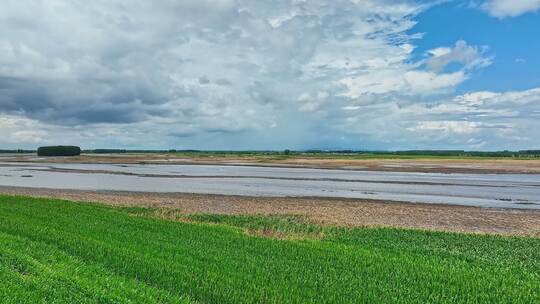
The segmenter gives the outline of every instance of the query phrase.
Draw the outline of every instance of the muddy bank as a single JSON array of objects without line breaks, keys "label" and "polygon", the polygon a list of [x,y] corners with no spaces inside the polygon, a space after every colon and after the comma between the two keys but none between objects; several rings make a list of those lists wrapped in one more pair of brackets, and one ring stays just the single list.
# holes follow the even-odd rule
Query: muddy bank
[{"label": "muddy bank", "polygon": [[421,204],[355,199],[303,198],[276,198],[191,194],[171,194],[93,191],[55,190],[7,187],[0,187],[0,193],[41,197],[59,198],[78,201],[88,201],[120,206],[140,206],[172,209],[184,214],[203,213],[246,215],[297,214],[306,216],[315,222],[320,224],[353,227],[393,227],[476,233],[531,236],[540,237],[540,211],[485,208],[430,204]]},{"label": "muddy bank", "polygon": [[283,157],[268,156],[236,157],[193,157],[177,156],[173,154],[88,154],[75,157],[40,157],[29,155],[6,155],[0,156],[0,162],[75,163],[98,164],[168,164],[195,165],[199,164],[208,165],[234,165],[257,166],[313,168],[375,171],[410,172],[437,173],[497,173],[520,174],[540,174],[540,160],[485,158],[468,159],[450,158],[387,159],[359,159],[303,157],[299,156]]}]

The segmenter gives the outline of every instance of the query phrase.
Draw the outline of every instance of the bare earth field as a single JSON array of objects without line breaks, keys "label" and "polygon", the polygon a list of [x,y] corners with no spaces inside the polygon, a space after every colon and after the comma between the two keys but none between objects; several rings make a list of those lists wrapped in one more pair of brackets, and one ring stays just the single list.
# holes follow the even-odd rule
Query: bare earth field
[{"label": "bare earth field", "polygon": [[58,190],[27,188],[0,187],[0,193],[38,197],[59,198],[78,201],[95,202],[120,206],[132,206],[158,208],[162,210],[164,217],[175,218],[174,213],[189,214],[274,215],[304,215],[317,224],[352,227],[392,227],[475,233],[530,236],[540,237],[540,211],[468,207],[448,205],[422,204],[351,199],[308,198],[273,198],[211,195],[142,193],[99,191]]},{"label": "bare earth field", "polygon": [[0,156],[0,162],[36,162],[59,163],[86,163],[109,164],[180,164],[185,165],[189,164],[222,165],[252,165],[257,166],[288,167],[319,168],[376,171],[412,172],[441,173],[507,173],[536,174],[540,173],[540,160],[536,160],[500,158],[458,158],[424,157],[405,159],[382,158],[364,159],[291,156],[287,157],[273,156],[207,156],[203,157],[197,156],[190,157],[181,155],[151,153],[153,154],[87,154],[75,157],[40,158],[34,155],[8,155]]}]

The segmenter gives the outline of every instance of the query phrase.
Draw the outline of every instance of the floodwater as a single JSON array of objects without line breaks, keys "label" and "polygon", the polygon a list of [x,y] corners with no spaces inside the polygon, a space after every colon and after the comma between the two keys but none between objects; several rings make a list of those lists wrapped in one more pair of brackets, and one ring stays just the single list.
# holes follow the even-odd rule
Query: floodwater
[{"label": "floodwater", "polygon": [[455,174],[387,172],[296,168],[258,167],[250,166],[188,165],[141,165],[10,163],[0,163],[0,186],[11,186],[62,189],[193,193],[256,196],[303,196],[376,199],[425,203],[435,203],[490,207],[530,209],[540,209],[540,174]]}]

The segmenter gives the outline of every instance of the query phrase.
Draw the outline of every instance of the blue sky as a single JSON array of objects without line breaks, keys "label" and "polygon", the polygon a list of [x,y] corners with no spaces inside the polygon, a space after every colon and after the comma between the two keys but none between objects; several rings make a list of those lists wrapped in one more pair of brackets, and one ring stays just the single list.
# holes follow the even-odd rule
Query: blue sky
[{"label": "blue sky", "polygon": [[4,0],[0,12],[0,148],[30,148],[51,144],[76,144],[84,148],[189,149],[448,149],[491,150],[540,148],[540,52],[540,0],[458,0],[438,1],[404,0],[163,0],[158,2],[143,0],[60,0],[54,1]]},{"label": "blue sky", "polygon": [[489,47],[488,54],[495,57],[493,64],[478,72],[469,80],[458,87],[458,92],[486,90],[506,91],[511,90],[523,90],[534,87],[540,87],[540,13],[533,11],[514,17],[497,18],[488,14],[484,11],[470,5],[468,1],[449,1],[445,4],[437,5],[417,16],[418,24],[411,31],[416,32],[423,32],[427,34],[419,41],[416,55],[420,56],[428,50],[443,45],[449,45],[458,40],[464,40],[475,45],[484,45]]}]

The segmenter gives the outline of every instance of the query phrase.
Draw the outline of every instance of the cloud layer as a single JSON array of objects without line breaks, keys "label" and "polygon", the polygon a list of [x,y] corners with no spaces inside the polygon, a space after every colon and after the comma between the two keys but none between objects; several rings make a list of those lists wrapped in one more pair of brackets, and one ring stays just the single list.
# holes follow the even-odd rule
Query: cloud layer
[{"label": "cloud layer", "polygon": [[455,97],[453,91],[477,70],[490,65],[493,60],[488,48],[460,41],[428,51],[418,60],[412,54],[423,33],[414,33],[415,17],[429,7],[412,1],[350,0],[295,0],[253,1],[249,0],[147,1],[140,0],[54,1],[5,0],[0,11],[0,142],[2,146],[27,146],[62,141],[87,147],[108,146],[148,148],[267,149],[348,147],[352,148],[497,147],[510,143],[516,146],[531,144],[529,125],[537,122],[539,90],[510,93],[479,92]]},{"label": "cloud layer", "polygon": [[482,5],[483,9],[487,11],[491,15],[495,17],[501,18],[510,17],[515,17],[521,15],[525,13],[537,11],[540,7],[540,0],[489,0],[484,4]]}]

